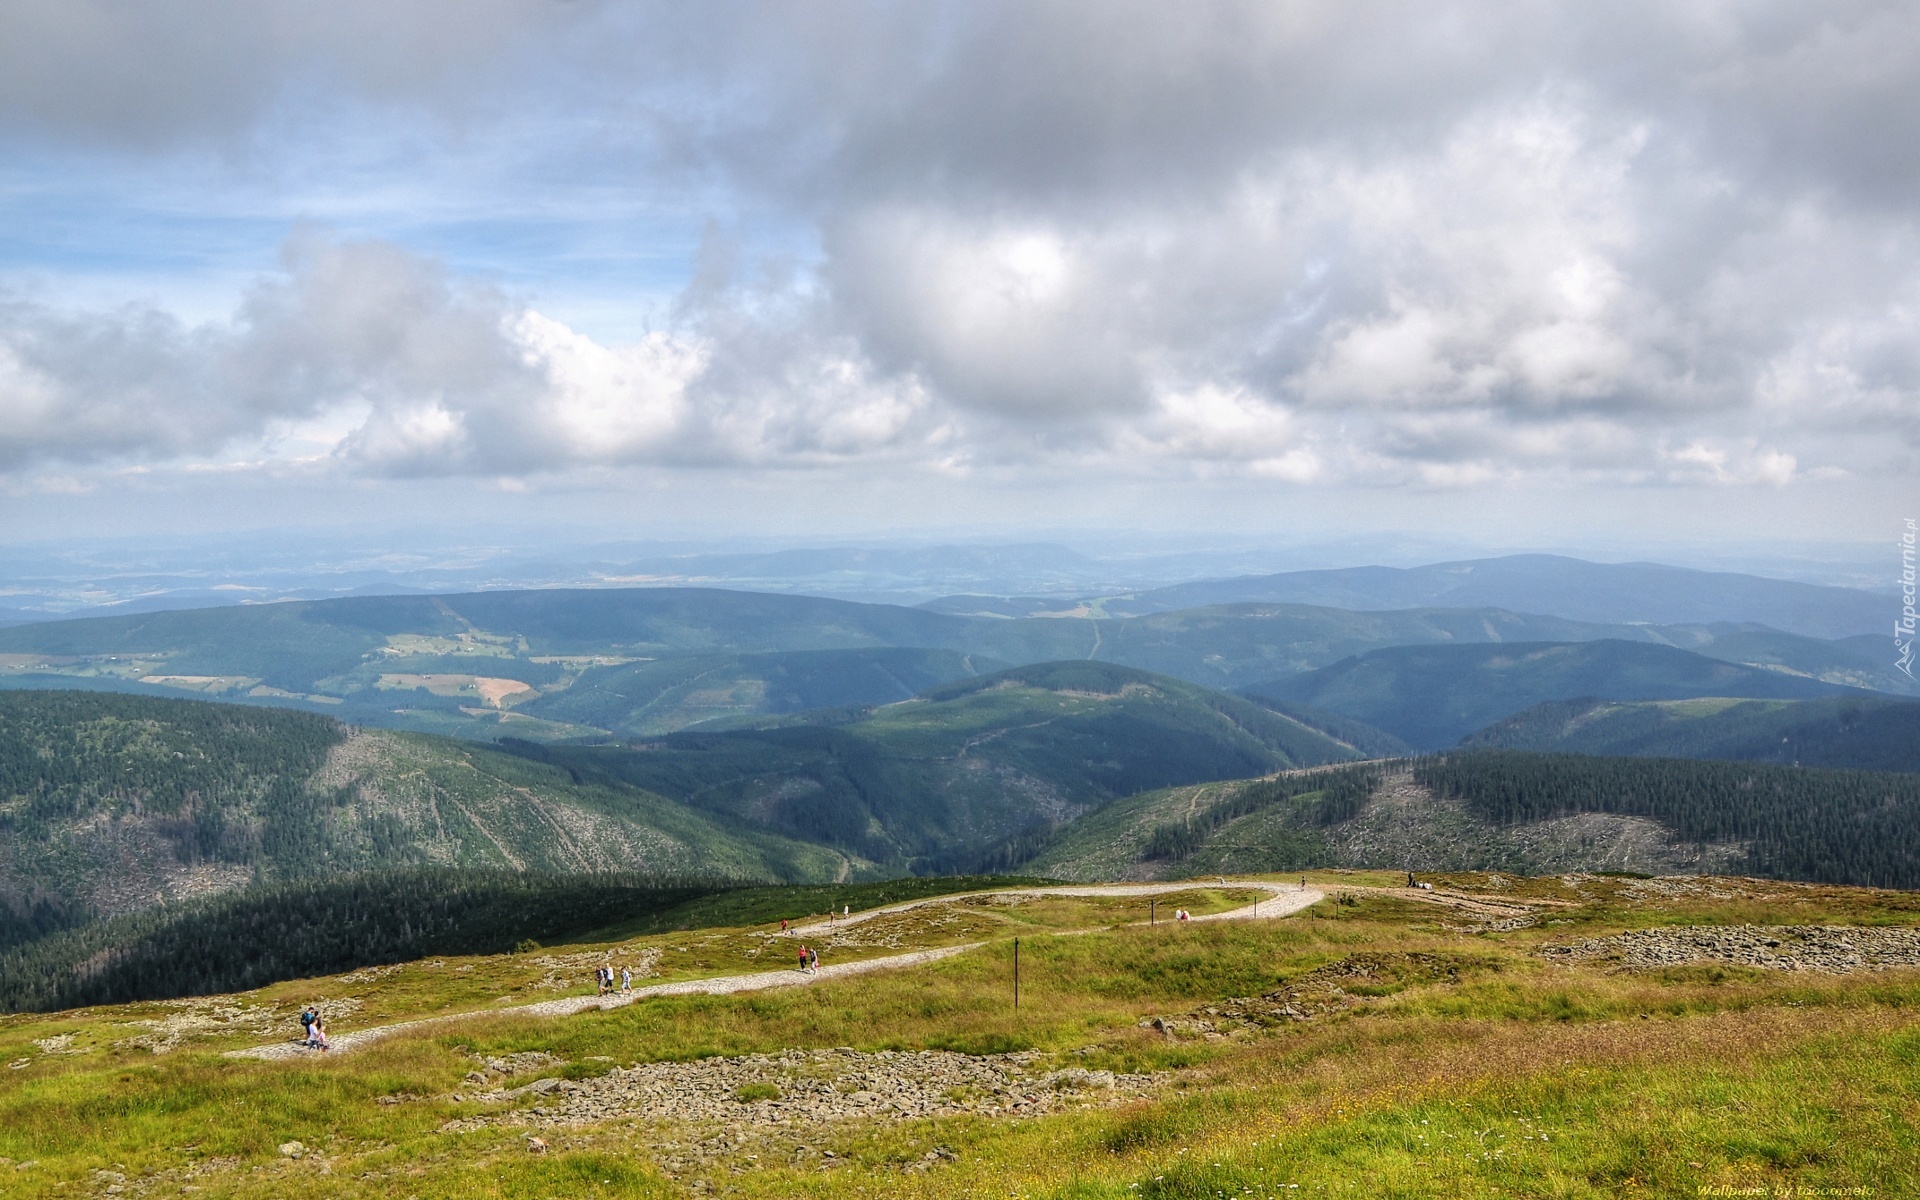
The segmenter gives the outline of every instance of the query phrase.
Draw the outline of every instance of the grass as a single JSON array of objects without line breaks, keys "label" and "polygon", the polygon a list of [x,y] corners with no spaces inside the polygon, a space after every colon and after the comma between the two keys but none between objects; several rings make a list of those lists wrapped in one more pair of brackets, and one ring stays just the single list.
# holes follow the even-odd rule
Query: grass
[{"label": "grass", "polygon": [[[213,1050],[261,1038],[242,1029],[188,1038],[168,1054],[116,1043],[159,1005],[0,1019],[0,1072],[1,1194],[50,1197],[96,1193],[124,1175],[128,1191],[220,1197],[537,1197],[581,1190],[617,1197],[691,1196],[695,1181],[730,1195],[939,1197],[1548,1196],[1696,1195],[1720,1187],[1893,1197],[1920,1191],[1920,970],[1836,976],[1699,966],[1639,975],[1546,965],[1535,946],[1653,924],[1721,919],[1914,924],[1913,895],[1732,880],[1673,894],[1632,890],[1634,879],[1438,879],[1441,889],[1532,900],[1551,924],[1482,936],[1445,928],[1446,909],[1387,890],[1391,874],[1317,873],[1357,899],[1284,920],[1145,927],[1144,898],[998,900],[975,896],[855,926],[908,946],[984,940],[987,946],[922,967],[769,992],[661,998],[551,1021],[488,1015],[399,1037],[352,1055],[282,1064],[226,1059]],[[544,1073],[576,1078],[628,1063],[836,1046],[865,1050],[1029,1051],[1045,1063],[1160,1074],[1152,1099],[1031,1119],[964,1117],[782,1129],[717,1142],[709,1132],[623,1121],[542,1131],[551,1149],[536,1155],[510,1126],[442,1132],[446,1122],[495,1110],[460,1098],[475,1057],[539,1049],[566,1063]],[[1249,1036],[1170,1038],[1139,1022],[1265,991],[1355,956],[1434,955],[1457,968],[1376,988],[1352,1011]],[[478,993],[530,976],[532,955],[409,965],[361,984],[363,1008],[335,1030],[370,1022],[375,1011],[432,1011],[433,982],[483,977]],[[593,950],[684,956],[688,975],[779,938],[737,927],[655,935]],[[1198,884],[1160,903],[1204,912],[1232,906],[1244,893]],[[1022,1008],[1010,1007],[1011,934],[1021,934]],[[733,1096],[745,1107],[773,1100],[766,1085],[743,1084]],[[339,988],[337,980],[288,986],[282,999]],[[297,1138],[312,1151],[293,1159],[275,1148]],[[236,1000],[259,1008],[277,999],[270,989]]]}]

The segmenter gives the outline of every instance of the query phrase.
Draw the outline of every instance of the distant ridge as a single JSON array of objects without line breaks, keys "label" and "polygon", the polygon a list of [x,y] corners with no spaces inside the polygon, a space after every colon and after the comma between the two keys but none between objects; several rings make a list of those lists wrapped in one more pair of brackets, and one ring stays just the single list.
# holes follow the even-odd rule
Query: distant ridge
[{"label": "distant ridge", "polygon": [[1603,755],[1716,759],[1881,771],[1920,772],[1920,702],[1888,698],[1848,696],[1809,700],[1748,700],[1728,698],[1670,701],[1617,702],[1588,698],[1549,702],[1530,708],[1467,736],[1461,746]]},{"label": "distant ridge", "polygon": [[1829,639],[1889,630],[1893,610],[1888,599],[1864,591],[1646,563],[1604,564],[1561,556],[1534,554],[1398,568],[1377,566],[1294,572],[1173,585],[1107,603],[1111,613],[1127,615],[1230,603],[1269,602],[1308,604],[1365,611],[1430,607],[1491,607],[1589,622],[1666,624],[1756,622],[1790,633]]},{"label": "distant ridge", "polygon": [[1391,647],[1354,657],[1315,671],[1246,688],[1249,696],[1309,706],[1366,722],[1425,750],[1441,749],[1498,720],[1548,701],[1594,696],[1620,700],[1654,700],[1722,696],[1791,699],[1847,694],[1870,697],[1871,693],[1793,675],[1730,663],[1664,645],[1605,640],[1595,642]]}]

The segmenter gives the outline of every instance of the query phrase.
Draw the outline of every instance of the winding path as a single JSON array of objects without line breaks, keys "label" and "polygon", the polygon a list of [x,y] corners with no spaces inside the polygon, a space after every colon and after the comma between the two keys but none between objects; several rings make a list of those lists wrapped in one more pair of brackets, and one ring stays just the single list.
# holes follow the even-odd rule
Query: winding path
[{"label": "winding path", "polygon": [[[812,974],[790,969],[703,978],[647,986],[611,995],[573,996],[523,1005],[439,1015],[366,1028],[330,1037],[332,1054],[357,1049],[396,1034],[481,1016],[512,1015],[555,1018],[590,1010],[610,1010],[647,998],[678,995],[721,994],[808,985],[883,970],[912,966],[950,957],[986,944],[974,942],[820,967]],[[1185,883],[1074,885],[959,893],[866,910],[834,922],[820,921],[790,930],[795,935],[842,929],[888,914],[984,896],[1147,896],[1221,885],[1190,881]],[[1296,885],[1234,880],[1224,886],[1239,890],[1266,891],[1269,897],[1232,910],[1191,918],[1194,922],[1283,917],[1301,911],[1324,898],[1324,892]],[[319,1053],[292,1041],[227,1051],[225,1057],[279,1060],[302,1058]]]}]

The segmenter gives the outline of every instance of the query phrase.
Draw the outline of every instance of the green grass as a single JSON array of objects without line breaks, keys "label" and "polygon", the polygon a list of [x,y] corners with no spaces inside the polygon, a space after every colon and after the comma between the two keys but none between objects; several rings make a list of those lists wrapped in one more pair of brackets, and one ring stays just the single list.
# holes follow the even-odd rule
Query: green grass
[{"label": "green grass", "polygon": [[[1869,1188],[1875,1197],[1913,1194],[1920,1173],[1920,970],[1837,976],[1699,967],[1639,975],[1546,965],[1535,946],[1655,923],[1739,920],[1915,923],[1913,895],[1732,880],[1648,900],[1626,879],[1442,878],[1441,887],[1532,901],[1552,923],[1490,936],[1447,931],[1434,904],[1391,890],[1391,875],[1319,872],[1310,877],[1356,898],[1283,920],[1144,927],[1144,897],[997,899],[978,895],[877,919],[864,927],[907,946],[986,938],[988,946],[922,967],[751,995],[667,997],[551,1021],[483,1016],[394,1038],[355,1054],[283,1064],[224,1059],[211,1051],[248,1041],[246,1032],[188,1041],[167,1055],[114,1043],[158,1006],[0,1019],[0,1060],[29,1062],[0,1076],[1,1194],[52,1197],[98,1192],[111,1171],[157,1195],[382,1197],[691,1196],[695,1180],[732,1195],[937,1197],[1542,1196],[1698,1195],[1700,1187]],[[621,1121],[540,1131],[550,1149],[534,1155],[512,1126],[442,1133],[445,1122],[491,1110],[457,1098],[474,1056],[540,1049],[565,1063],[545,1073],[580,1078],[626,1063],[834,1046],[868,1050],[1032,1051],[1044,1063],[1160,1073],[1153,1099],[1026,1120],[968,1117],[753,1131],[692,1166],[674,1164],[706,1135]],[[1259,993],[1354,957],[1452,964],[1356,989],[1358,1008],[1244,1037],[1170,1037],[1140,1027],[1142,1017],[1188,1013],[1223,998]],[[461,1010],[477,993],[534,977],[528,955],[415,964],[358,986],[365,1007],[335,1031],[405,1012]],[[755,929],[657,933],[605,949],[684,958],[683,974],[725,967],[756,945],[788,945]],[[1208,911],[1233,906],[1245,893],[1197,883],[1161,903]],[[316,981],[238,998],[249,1005],[340,991],[338,981]],[[1021,940],[1022,1008],[1011,1008],[1011,934]],[[749,1085],[734,1097],[745,1107],[774,1099]],[[292,1160],[275,1149],[294,1138],[314,1152]]]}]

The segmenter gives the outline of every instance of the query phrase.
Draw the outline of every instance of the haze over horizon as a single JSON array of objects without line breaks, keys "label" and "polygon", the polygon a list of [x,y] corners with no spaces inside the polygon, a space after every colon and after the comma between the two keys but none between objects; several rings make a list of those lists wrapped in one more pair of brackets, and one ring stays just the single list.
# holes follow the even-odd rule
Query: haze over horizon
[{"label": "haze over horizon", "polygon": [[373,545],[413,528],[472,529],[466,549],[504,544],[846,545],[915,542],[1203,543],[1246,571],[1541,550],[1736,569],[1864,587],[1910,511],[1905,473],[1920,431],[1919,10],[1894,4],[1633,6],[1602,11],[1543,4],[719,4],[700,6],[534,0],[325,5],[12,0],[0,9],[0,524],[15,549],[170,537],[206,562],[236,532]]}]

